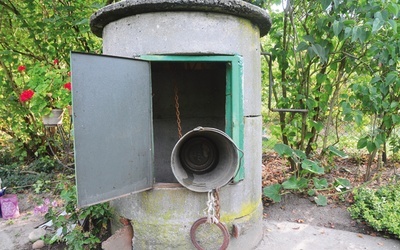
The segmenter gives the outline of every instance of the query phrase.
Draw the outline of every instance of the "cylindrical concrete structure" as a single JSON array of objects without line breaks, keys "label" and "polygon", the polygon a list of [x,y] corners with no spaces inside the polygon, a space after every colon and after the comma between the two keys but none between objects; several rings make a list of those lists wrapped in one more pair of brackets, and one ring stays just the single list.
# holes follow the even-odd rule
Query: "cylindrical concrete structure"
[{"label": "cylindrical concrete structure", "polygon": [[[92,16],[91,21],[92,32],[103,38],[103,54],[127,57],[148,55],[239,55],[242,59],[243,105],[243,157],[244,179],[240,182],[223,187],[220,192],[221,221],[227,226],[229,232],[238,238],[231,236],[228,249],[250,249],[256,246],[262,238],[261,163],[262,150],[261,146],[262,130],[261,102],[260,37],[268,33],[271,23],[269,16],[264,10],[243,1],[235,0],[218,1],[210,0],[126,0],[104,7]],[[189,234],[192,224],[198,219],[204,216],[207,200],[207,193],[192,192],[176,183],[157,183],[152,190],[128,196],[111,201],[116,213],[131,220],[134,230],[133,249],[194,249]],[[198,241],[207,249],[214,249],[222,243],[221,232],[214,228],[205,228],[196,235]]]}]

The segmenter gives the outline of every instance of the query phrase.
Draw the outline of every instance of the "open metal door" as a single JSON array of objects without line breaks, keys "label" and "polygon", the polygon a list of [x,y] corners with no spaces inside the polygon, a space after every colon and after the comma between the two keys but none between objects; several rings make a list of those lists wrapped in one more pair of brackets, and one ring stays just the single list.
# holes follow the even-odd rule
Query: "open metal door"
[{"label": "open metal door", "polygon": [[78,196],[78,206],[82,207],[110,200],[131,193],[143,191],[151,188],[153,184],[153,154],[150,62],[118,57],[71,52],[73,107],[74,141],[76,176]]}]

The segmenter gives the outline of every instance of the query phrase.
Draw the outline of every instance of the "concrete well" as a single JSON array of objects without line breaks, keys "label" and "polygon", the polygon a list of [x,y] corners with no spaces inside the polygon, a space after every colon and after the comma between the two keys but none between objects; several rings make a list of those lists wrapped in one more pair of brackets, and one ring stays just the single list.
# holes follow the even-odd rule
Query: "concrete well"
[{"label": "concrete well", "polygon": [[[221,188],[220,193],[221,220],[230,232],[230,241],[228,249],[250,249],[256,246],[262,238],[261,163],[261,140],[262,136],[261,99],[260,38],[268,33],[271,23],[269,16],[264,10],[243,1],[235,0],[217,1],[210,0],[126,0],[107,6],[95,13],[91,18],[91,28],[96,35],[103,38],[103,54],[122,57],[147,59],[151,61],[153,103],[154,185],[152,189],[113,200],[111,203],[117,215],[130,219],[134,230],[133,249],[194,249],[189,233],[192,225],[196,220],[204,216],[207,200],[207,193],[199,193],[191,191],[177,183],[171,171],[171,152],[179,138],[177,134],[176,112],[174,100],[174,84],[178,85],[182,125],[182,132],[185,133],[198,126],[214,127],[227,132],[243,152],[240,168],[232,183]],[[199,229],[195,239],[206,249],[216,249],[222,242],[221,231],[213,225],[206,225]],[[218,58],[233,57],[238,70],[233,78],[236,100],[226,95],[228,86],[226,77],[233,61]]]}]

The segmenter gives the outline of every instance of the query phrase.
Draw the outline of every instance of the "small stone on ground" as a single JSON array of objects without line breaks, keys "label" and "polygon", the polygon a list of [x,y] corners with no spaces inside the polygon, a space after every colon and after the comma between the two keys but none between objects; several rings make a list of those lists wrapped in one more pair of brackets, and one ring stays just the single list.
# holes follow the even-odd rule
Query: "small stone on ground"
[{"label": "small stone on ground", "polygon": [[28,237],[31,242],[34,242],[38,240],[42,237],[45,236],[46,232],[46,230],[42,228],[39,228],[35,229],[30,233]]},{"label": "small stone on ground", "polygon": [[40,249],[44,247],[45,245],[44,241],[42,240],[38,240],[32,244],[32,249]]}]

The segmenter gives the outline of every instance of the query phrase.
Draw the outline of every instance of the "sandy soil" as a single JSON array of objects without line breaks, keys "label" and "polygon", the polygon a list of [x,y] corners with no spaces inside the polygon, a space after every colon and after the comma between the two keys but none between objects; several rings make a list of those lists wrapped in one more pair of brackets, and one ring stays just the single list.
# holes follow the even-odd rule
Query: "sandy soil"
[{"label": "sandy soil", "polygon": [[33,210],[36,203],[36,199],[42,198],[41,196],[28,193],[24,194],[18,194],[18,200],[20,215],[18,218],[6,220],[0,218],[0,250],[25,250],[32,249],[31,245],[33,244],[29,242],[28,236],[38,225],[42,224],[45,220],[43,215],[34,215]]},{"label": "sandy soil", "polygon": [[372,235],[376,235],[376,232],[371,228],[362,223],[356,221],[352,219],[345,205],[337,204],[330,204],[324,207],[318,206],[308,198],[293,194],[286,194],[280,203],[271,204],[264,207],[264,219],[268,220],[293,222],[297,223],[342,230],[347,231]]}]

